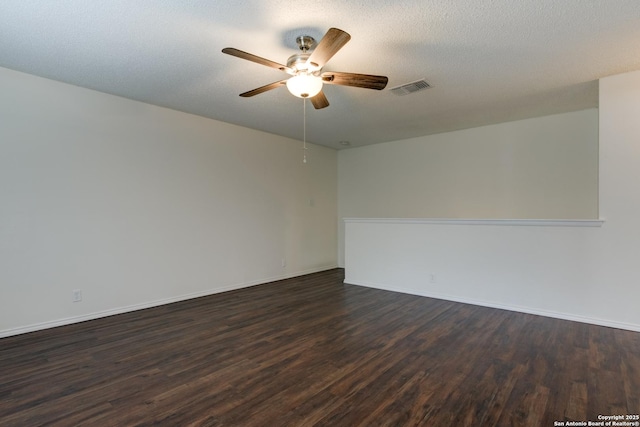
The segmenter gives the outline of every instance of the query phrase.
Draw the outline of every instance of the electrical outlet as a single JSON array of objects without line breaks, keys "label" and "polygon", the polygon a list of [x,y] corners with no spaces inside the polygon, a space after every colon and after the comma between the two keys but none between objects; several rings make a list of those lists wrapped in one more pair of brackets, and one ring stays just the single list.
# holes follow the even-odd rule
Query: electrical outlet
[{"label": "electrical outlet", "polygon": [[82,301],[82,291],[80,290],[73,290],[72,293],[72,302],[78,302]]},{"label": "electrical outlet", "polygon": [[282,258],[281,262],[281,266],[282,268],[286,267],[286,259],[284,258]]},{"label": "electrical outlet", "polygon": [[430,274],[429,277],[429,282],[432,283],[436,283],[437,281],[436,275],[434,274]]}]

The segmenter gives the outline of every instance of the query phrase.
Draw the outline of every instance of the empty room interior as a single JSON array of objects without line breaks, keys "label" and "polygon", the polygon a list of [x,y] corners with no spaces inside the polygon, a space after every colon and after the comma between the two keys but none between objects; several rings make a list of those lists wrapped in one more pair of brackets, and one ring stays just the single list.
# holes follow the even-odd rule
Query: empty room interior
[{"label": "empty room interior", "polygon": [[322,1],[299,4],[279,0],[104,2],[22,0],[0,2],[0,426],[499,426],[640,425],[640,3],[634,0],[496,0]]}]

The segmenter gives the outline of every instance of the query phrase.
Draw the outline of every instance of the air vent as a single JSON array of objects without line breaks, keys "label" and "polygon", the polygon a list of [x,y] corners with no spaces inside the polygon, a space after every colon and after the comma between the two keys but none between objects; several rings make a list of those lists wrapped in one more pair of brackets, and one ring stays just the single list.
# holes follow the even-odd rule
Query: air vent
[{"label": "air vent", "polygon": [[395,87],[390,89],[392,93],[400,96],[409,94],[424,90],[433,87],[429,83],[422,79],[414,82]]}]

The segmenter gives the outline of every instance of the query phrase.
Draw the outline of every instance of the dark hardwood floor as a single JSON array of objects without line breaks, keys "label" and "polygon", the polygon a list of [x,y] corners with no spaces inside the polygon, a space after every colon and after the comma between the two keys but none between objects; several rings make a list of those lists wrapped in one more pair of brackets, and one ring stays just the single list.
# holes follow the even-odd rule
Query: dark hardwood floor
[{"label": "dark hardwood floor", "polygon": [[553,426],[555,421],[598,421],[598,415],[635,414],[640,413],[640,333],[444,301],[342,284],[343,270],[329,271],[73,325],[0,339],[0,426],[132,426],[137,425],[208,426]]}]

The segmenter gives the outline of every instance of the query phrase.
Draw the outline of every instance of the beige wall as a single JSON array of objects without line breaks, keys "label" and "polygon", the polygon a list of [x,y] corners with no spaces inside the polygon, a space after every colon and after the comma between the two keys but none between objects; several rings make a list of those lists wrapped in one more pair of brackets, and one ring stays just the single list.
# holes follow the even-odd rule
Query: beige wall
[{"label": "beige wall", "polygon": [[[0,335],[12,334],[268,281],[336,266],[337,159],[335,150],[311,145],[308,164],[303,164],[300,142],[0,68],[0,298]],[[82,289],[83,302],[72,303],[72,290]]]},{"label": "beige wall", "polygon": [[346,265],[346,282],[357,284],[586,322],[614,327],[640,331],[640,268],[638,263],[640,251],[640,155],[640,71],[600,79],[598,128],[599,142],[599,211],[603,221],[521,221],[521,226],[512,221],[414,221],[404,220],[351,221],[347,224]]},{"label": "beige wall", "polygon": [[581,111],[512,122],[340,151],[338,158],[339,183],[340,261],[342,266],[344,233],[341,219],[352,217],[385,218],[472,218],[589,219],[598,218],[598,110],[592,109]]}]

